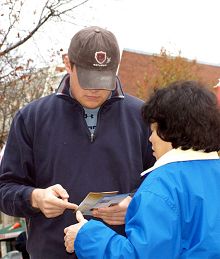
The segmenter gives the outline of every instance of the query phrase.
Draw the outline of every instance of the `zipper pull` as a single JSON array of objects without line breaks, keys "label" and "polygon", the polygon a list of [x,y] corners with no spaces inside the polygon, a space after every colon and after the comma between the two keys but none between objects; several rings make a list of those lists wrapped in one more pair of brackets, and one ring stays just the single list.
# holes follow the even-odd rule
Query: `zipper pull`
[{"label": "zipper pull", "polygon": [[95,134],[93,133],[91,133],[90,138],[90,139],[92,143],[95,139]]}]

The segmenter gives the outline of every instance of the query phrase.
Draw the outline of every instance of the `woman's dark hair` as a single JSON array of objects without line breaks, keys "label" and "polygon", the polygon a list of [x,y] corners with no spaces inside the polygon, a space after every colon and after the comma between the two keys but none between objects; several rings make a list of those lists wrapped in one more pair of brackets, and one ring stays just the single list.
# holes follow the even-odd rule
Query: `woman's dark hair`
[{"label": "woman's dark hair", "polygon": [[204,150],[205,152],[218,151],[220,150],[220,111],[215,94],[210,91],[197,81],[178,81],[171,84],[167,88],[158,89],[143,106],[142,111],[143,118],[146,123],[157,123],[157,133],[159,137],[165,141],[172,143],[173,148],[181,147],[184,151],[191,148],[194,150]]}]

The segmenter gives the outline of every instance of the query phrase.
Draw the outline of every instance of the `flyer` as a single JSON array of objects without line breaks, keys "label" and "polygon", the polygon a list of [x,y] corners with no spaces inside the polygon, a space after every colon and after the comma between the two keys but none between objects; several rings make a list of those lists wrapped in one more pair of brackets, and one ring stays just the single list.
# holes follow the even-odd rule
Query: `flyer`
[{"label": "flyer", "polygon": [[111,192],[90,192],[80,204],[77,210],[81,211],[83,215],[92,215],[92,210],[94,209],[112,206],[119,203],[128,196],[130,195],[130,193],[122,194],[118,194],[118,191],[113,191]]}]

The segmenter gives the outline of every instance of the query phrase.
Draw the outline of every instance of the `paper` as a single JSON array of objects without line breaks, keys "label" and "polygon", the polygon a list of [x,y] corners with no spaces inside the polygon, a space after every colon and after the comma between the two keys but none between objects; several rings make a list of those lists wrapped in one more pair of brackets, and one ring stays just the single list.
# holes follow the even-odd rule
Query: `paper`
[{"label": "paper", "polygon": [[128,196],[129,196],[129,193],[123,194],[118,194],[118,191],[115,191],[111,192],[90,192],[80,204],[77,210],[81,211],[83,215],[92,215],[92,210],[94,209],[112,206],[119,203],[120,202]]}]

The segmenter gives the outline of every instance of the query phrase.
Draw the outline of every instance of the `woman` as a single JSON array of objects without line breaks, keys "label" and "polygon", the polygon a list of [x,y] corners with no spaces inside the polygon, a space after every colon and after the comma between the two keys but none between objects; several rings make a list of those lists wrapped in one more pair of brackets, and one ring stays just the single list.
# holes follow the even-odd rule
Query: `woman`
[{"label": "woman", "polygon": [[152,133],[150,139],[154,153],[157,161],[153,167],[142,173],[142,176],[152,172],[144,181],[134,196],[128,208],[126,216],[126,237],[120,236],[100,222],[93,220],[87,222],[78,211],[77,216],[79,223],[65,229],[65,243],[67,251],[74,249],[79,258],[114,258],[175,259],[192,259],[215,259],[220,258],[220,160],[217,153],[220,148],[220,113],[215,95],[194,81],[181,81],[174,83],[163,89],[158,90],[143,107],[143,117],[146,122],[151,124]]}]

